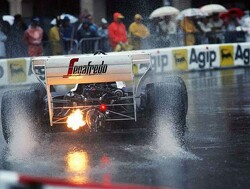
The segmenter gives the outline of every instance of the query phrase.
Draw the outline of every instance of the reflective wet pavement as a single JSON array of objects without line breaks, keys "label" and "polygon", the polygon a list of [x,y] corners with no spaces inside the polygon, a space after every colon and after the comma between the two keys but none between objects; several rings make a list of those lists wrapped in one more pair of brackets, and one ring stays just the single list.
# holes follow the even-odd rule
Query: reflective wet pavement
[{"label": "reflective wet pavement", "polygon": [[[249,188],[250,182],[250,79],[250,68],[233,69],[208,71],[186,73],[180,76],[185,80],[187,86],[189,99],[189,107],[187,119],[188,129],[186,133],[186,150],[177,145],[176,141],[168,127],[167,123],[162,124],[154,141],[148,141],[147,132],[139,130],[122,133],[106,134],[100,137],[86,138],[74,133],[60,133],[47,135],[46,140],[39,143],[34,142],[28,131],[21,130],[8,149],[1,135],[0,138],[0,152],[1,156],[0,169],[11,170],[32,175],[72,179],[78,182],[112,182],[164,186],[171,188]],[[20,140],[24,141],[25,145],[20,145]],[[17,128],[23,125],[21,120]]]}]

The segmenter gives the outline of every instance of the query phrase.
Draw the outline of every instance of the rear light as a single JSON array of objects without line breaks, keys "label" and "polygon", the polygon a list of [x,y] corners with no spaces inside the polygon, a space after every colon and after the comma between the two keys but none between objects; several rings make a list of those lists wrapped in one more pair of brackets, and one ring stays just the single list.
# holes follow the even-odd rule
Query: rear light
[{"label": "rear light", "polygon": [[100,111],[105,112],[107,110],[107,106],[105,104],[101,104],[99,107]]}]

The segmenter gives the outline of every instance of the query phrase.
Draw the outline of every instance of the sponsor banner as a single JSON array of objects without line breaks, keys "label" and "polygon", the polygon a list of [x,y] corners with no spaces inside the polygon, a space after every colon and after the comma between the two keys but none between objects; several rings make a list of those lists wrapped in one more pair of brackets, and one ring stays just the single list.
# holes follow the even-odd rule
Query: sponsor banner
[{"label": "sponsor banner", "polygon": [[7,60],[5,59],[0,59],[0,86],[8,84],[8,79],[6,71],[7,69]]},{"label": "sponsor banner", "polygon": [[222,45],[219,47],[220,51],[220,67],[230,67],[234,66],[234,46],[232,45]]},{"label": "sponsor banner", "polygon": [[[132,62],[132,55],[120,55],[116,54],[116,56],[86,56],[78,55],[80,56],[75,55],[75,57],[54,57],[46,58],[36,61],[45,61],[46,73],[46,82],[51,85],[71,84],[80,83],[92,83],[105,82],[120,81],[118,80],[124,81],[128,81],[132,80],[132,68],[131,70]],[[149,60],[149,54],[148,56],[148,62]]]},{"label": "sponsor banner", "polygon": [[21,59],[8,59],[7,62],[8,70],[7,68],[8,77],[8,81],[10,84],[17,83],[25,83],[27,80],[26,60],[23,58],[19,58]]},{"label": "sponsor banner", "polygon": [[186,49],[175,49],[177,50],[172,50],[172,58],[173,70],[182,71],[187,71],[188,69],[188,50]]},{"label": "sponsor banner", "polygon": [[[172,60],[171,49],[169,48],[163,48],[161,49],[153,49],[149,50],[139,51],[137,52],[150,53],[151,55],[152,70],[156,73],[164,73],[172,70]],[[145,72],[148,66],[147,64],[141,64],[139,65],[138,66],[138,73],[141,74]]]},{"label": "sponsor banner", "polygon": [[250,65],[250,43],[238,43],[240,44],[235,44],[234,47],[234,53],[235,51],[234,60],[234,65],[239,66],[246,66]]},{"label": "sponsor banner", "polygon": [[211,45],[207,46],[203,45],[199,45],[199,46],[188,47],[188,64],[189,62],[188,69],[191,70],[198,70],[215,68],[220,66],[219,50],[219,46],[217,45]]},{"label": "sponsor banner", "polygon": [[35,76],[32,72],[31,65],[31,59],[29,58],[18,58],[14,59],[1,59],[0,62],[0,86],[11,85],[17,85],[28,84],[38,82],[37,78]]}]

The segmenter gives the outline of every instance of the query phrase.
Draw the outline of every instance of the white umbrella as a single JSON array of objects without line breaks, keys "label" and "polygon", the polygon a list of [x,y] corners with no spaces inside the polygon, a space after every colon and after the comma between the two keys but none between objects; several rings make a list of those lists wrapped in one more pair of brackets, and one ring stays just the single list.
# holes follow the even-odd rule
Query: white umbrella
[{"label": "white umbrella", "polygon": [[150,19],[160,17],[168,16],[172,15],[176,15],[180,12],[177,8],[170,6],[163,6],[165,7],[161,7],[156,9],[151,13],[149,17]]},{"label": "white umbrella", "polygon": [[211,14],[216,13],[220,13],[227,12],[227,10],[224,6],[217,4],[207,4],[209,5],[205,5],[201,7],[201,10],[211,15]]},{"label": "white umbrella", "polygon": [[184,18],[185,17],[194,17],[192,16],[203,17],[208,16],[208,14],[200,9],[196,8],[189,8],[187,9],[186,9],[180,12],[176,19],[179,19],[180,20]]},{"label": "white umbrella", "polygon": [[13,25],[14,21],[14,16],[8,15],[3,15],[2,19],[5,21],[6,21],[11,25]]},{"label": "white umbrella", "polygon": [[[61,16],[60,14],[60,19],[62,19],[62,20],[66,17],[68,17],[70,21],[71,25],[72,24],[78,21],[78,19],[74,16],[70,14],[62,14]],[[50,22],[52,25],[56,25],[56,18],[55,18]]]}]

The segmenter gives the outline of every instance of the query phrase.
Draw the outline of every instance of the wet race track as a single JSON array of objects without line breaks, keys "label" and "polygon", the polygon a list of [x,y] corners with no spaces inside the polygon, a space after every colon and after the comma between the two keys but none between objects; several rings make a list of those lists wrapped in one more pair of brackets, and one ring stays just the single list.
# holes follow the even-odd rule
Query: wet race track
[{"label": "wet race track", "polygon": [[[250,68],[234,69],[186,73],[181,76],[187,85],[189,100],[189,107],[187,119],[187,125],[188,129],[185,136],[186,144],[186,149],[180,148],[168,127],[167,122],[162,124],[154,141],[148,141],[147,134],[144,130],[139,130],[123,133],[106,134],[99,137],[85,139],[81,135],[73,133],[59,133],[47,134],[46,139],[38,143],[32,140],[31,132],[22,130],[23,119],[18,126],[20,133],[13,140],[8,148],[0,132],[0,170],[10,170],[25,174],[50,177],[69,178],[79,182],[109,182],[163,186],[170,188],[249,188],[250,179]],[[3,89],[0,93],[2,97]]]}]

